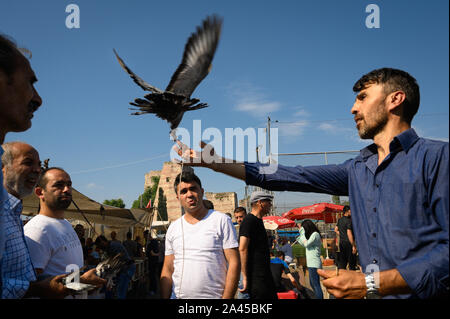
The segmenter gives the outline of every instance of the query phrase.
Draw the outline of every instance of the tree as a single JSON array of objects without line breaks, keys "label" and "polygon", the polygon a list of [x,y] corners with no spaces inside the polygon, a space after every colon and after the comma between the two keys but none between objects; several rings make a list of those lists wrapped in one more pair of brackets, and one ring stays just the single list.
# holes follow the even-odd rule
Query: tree
[{"label": "tree", "polygon": [[164,196],[164,192],[160,187],[159,192],[158,201],[158,205],[157,209],[158,211],[157,220],[161,220],[164,221],[168,220],[167,207],[167,199],[165,195]]},{"label": "tree", "polygon": [[340,199],[340,197],[336,195],[332,195],[332,200],[333,204],[341,205],[339,204],[341,204]]},{"label": "tree", "polygon": [[[145,189],[144,193],[140,195],[138,199],[133,202],[132,207],[133,208],[143,208],[146,206],[150,199],[151,199],[152,206],[155,201],[157,191],[160,178],[159,176],[152,176],[151,181],[152,179],[152,186]],[[143,207],[140,206],[141,202],[141,197],[142,199],[142,205]]]},{"label": "tree", "polygon": [[120,208],[125,208],[125,204],[121,198],[117,198],[119,199],[104,200],[103,203],[103,204]]}]

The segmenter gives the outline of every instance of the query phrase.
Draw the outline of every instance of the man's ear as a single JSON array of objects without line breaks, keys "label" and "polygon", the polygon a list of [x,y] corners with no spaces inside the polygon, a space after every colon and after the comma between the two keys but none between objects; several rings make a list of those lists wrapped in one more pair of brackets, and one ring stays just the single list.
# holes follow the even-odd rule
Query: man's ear
[{"label": "man's ear", "polygon": [[39,198],[42,198],[43,196],[43,189],[41,187],[37,186],[36,186],[34,190],[35,195]]},{"label": "man's ear", "polygon": [[389,111],[396,111],[400,110],[399,107],[406,100],[406,96],[405,92],[401,91],[397,91],[390,93],[387,98],[388,108]]}]

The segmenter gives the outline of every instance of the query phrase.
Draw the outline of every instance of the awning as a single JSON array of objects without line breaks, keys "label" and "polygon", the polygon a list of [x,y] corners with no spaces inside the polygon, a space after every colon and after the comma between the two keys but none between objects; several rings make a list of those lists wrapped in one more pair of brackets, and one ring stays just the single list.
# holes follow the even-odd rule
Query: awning
[{"label": "awning", "polygon": [[[101,204],[91,199],[83,194],[72,188],[72,197],[73,201],[64,213],[65,218],[69,220],[83,220],[87,219],[90,223],[101,224],[108,226],[121,227],[141,226],[144,227],[151,226],[146,222],[153,220],[147,215],[152,213],[142,209],[131,209],[122,208]],[[38,213],[39,205],[39,198],[33,193],[23,199],[23,208],[22,215],[29,216],[33,216]],[[84,213],[82,215],[76,206]]]},{"label": "awning", "polygon": [[313,205],[296,208],[289,211],[281,215],[291,220],[308,219],[323,220],[327,223],[336,223],[336,214],[342,212],[344,205],[339,205],[328,203],[318,203]]},{"label": "awning", "polygon": [[293,221],[289,219],[285,218],[281,216],[264,216],[263,219],[264,227],[269,230],[273,230],[280,229],[296,227],[296,223]]}]

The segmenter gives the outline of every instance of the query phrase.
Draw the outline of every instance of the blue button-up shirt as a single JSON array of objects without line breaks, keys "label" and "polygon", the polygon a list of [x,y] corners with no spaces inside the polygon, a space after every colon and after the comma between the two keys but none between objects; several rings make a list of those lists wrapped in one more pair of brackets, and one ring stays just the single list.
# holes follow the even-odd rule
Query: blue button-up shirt
[{"label": "blue button-up shirt", "polygon": [[[1,290],[2,285],[1,266],[3,257],[5,240],[4,231],[4,212],[3,214],[4,207],[4,203],[7,199],[7,195],[6,191],[3,186],[3,175],[1,170],[0,172],[0,292]],[[0,145],[0,160],[4,152],[3,148]]]},{"label": "blue button-up shirt", "polygon": [[289,167],[278,165],[277,171],[272,174],[264,174],[265,165],[245,163],[247,184],[259,186],[269,190],[286,191],[316,192],[337,195],[349,196],[356,241],[361,265],[364,271],[397,269],[412,290],[412,294],[394,296],[400,298],[418,297],[425,298],[448,292],[449,286],[449,143],[419,138],[413,129],[409,129],[396,136],[390,144],[390,154],[378,166],[377,146],[373,144],[361,150],[359,156],[338,165],[330,165],[302,167]]},{"label": "blue button-up shirt", "polygon": [[23,297],[28,289],[31,281],[36,281],[36,276],[24,235],[23,224],[21,219],[22,205],[20,200],[8,193],[8,198],[3,207],[4,227],[3,229],[5,237],[5,249],[1,263],[0,261],[1,266],[0,270],[2,279],[1,294],[1,299],[18,299]]}]

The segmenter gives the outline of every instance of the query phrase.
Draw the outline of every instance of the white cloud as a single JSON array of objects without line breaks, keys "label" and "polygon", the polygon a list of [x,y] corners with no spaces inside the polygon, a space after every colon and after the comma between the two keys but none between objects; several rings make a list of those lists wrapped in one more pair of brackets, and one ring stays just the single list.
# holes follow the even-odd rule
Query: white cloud
[{"label": "white cloud", "polygon": [[324,131],[331,132],[335,132],[337,130],[336,126],[329,123],[322,123],[319,125],[319,129]]},{"label": "white cloud", "polygon": [[247,112],[256,116],[264,116],[269,113],[277,111],[281,107],[280,103],[276,102],[265,102],[262,100],[258,100],[253,100],[241,101],[236,105],[235,109],[239,111]]},{"label": "white cloud", "polygon": [[296,117],[308,117],[310,115],[309,112],[308,112],[303,108],[299,107],[297,111],[293,113],[293,116]]},{"label": "white cloud", "polygon": [[271,113],[278,111],[281,107],[281,103],[276,101],[272,101],[264,94],[263,89],[259,88],[252,84],[248,82],[243,82],[239,83],[234,83],[228,87],[229,94],[235,103],[234,108],[235,110],[248,113],[253,116],[258,118],[267,116],[270,112]]},{"label": "white cloud", "polygon": [[284,137],[293,136],[298,136],[302,135],[305,130],[308,126],[308,122],[306,121],[294,121],[296,122],[292,122],[281,125],[278,128],[280,137],[281,136],[286,136]]},{"label": "white cloud", "polygon": [[86,188],[90,190],[97,189],[104,189],[104,187],[96,184],[92,182],[90,184],[89,182],[86,186]]}]

